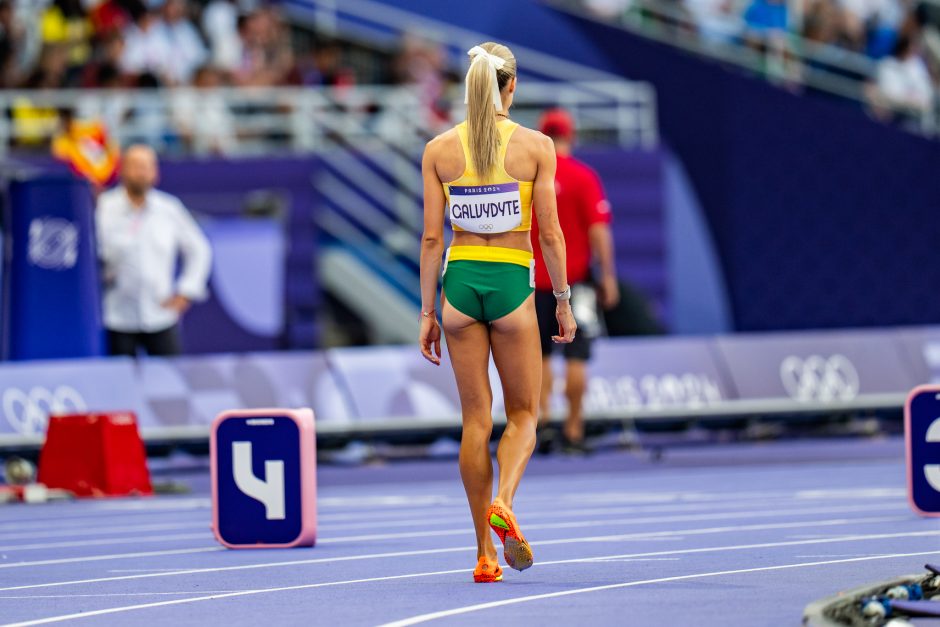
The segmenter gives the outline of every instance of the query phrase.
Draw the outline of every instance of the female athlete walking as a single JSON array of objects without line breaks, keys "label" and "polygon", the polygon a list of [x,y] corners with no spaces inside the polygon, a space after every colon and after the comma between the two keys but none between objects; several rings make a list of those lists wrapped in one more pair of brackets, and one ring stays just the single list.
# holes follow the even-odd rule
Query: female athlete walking
[{"label": "female athlete walking", "polygon": [[[533,296],[533,255],[529,234],[534,204],[540,231],[540,244],[556,297],[559,331],[554,341],[567,344],[573,340],[576,328],[568,300],[570,296],[565,267],[565,247],[556,212],[554,181],[556,162],[552,139],[509,120],[508,113],[516,87],[516,60],[506,46],[486,42],[469,50],[471,63],[466,80],[467,120],[429,142],[423,155],[424,205],[424,231],[421,256],[422,319],[419,343],[423,356],[439,366],[441,331],[436,315],[436,294],[444,244],[443,222],[446,209],[455,235],[444,261],[442,304],[443,327],[460,397],[463,427],[459,463],[477,537],[478,561],[474,574],[475,582],[495,582],[503,578],[489,530],[490,526],[504,544],[504,559],[509,566],[522,571],[533,564],[533,555],[512,512],[514,496],[535,444],[541,373],[541,349]],[[487,367],[491,351],[502,383],[508,423],[497,448],[499,474],[497,498],[493,499],[493,471],[489,448],[492,425],[492,396]]]}]

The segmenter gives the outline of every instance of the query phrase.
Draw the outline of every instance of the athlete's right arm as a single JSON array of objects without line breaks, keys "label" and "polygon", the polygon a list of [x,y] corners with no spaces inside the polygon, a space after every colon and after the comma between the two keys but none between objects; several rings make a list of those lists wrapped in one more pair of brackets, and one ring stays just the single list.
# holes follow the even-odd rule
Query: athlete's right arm
[{"label": "athlete's right arm", "polygon": [[424,230],[421,243],[420,266],[421,307],[422,315],[419,342],[422,355],[436,366],[440,364],[441,349],[440,342],[441,331],[437,321],[437,290],[444,244],[444,213],[445,199],[442,185],[434,166],[434,140],[426,146],[422,161],[422,170],[424,190]]},{"label": "athlete's right arm", "polygon": [[[566,271],[566,252],[564,238],[557,215],[557,202],[555,188],[556,156],[553,142],[549,137],[539,134],[537,140],[537,160],[538,168],[533,187],[533,203],[539,228],[539,243],[554,292],[562,292],[569,288]],[[576,329],[576,325],[568,300],[558,301],[556,315],[559,325],[559,335],[552,338],[555,342],[566,343],[573,341]]]}]

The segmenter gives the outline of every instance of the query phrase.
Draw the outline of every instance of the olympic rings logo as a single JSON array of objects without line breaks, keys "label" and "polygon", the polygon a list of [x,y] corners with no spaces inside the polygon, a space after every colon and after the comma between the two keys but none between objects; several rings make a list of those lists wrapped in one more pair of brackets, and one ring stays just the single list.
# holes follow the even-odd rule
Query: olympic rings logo
[{"label": "olympic rings logo", "polygon": [[81,394],[71,386],[61,385],[52,390],[38,386],[31,388],[28,393],[16,388],[7,388],[2,394],[2,407],[5,418],[15,431],[25,434],[44,434],[49,415],[87,411],[87,405]]},{"label": "olympic rings logo", "polygon": [[491,224],[483,224],[478,226],[479,230],[482,231],[493,231],[495,225]]},{"label": "olympic rings logo", "polygon": [[859,375],[853,363],[843,354],[834,354],[827,359],[819,355],[812,355],[805,359],[795,356],[787,356],[780,365],[780,375],[782,383],[790,397],[802,402],[816,401],[825,402],[853,400],[858,394],[860,385]]},{"label": "olympic rings logo", "polygon": [[70,269],[76,265],[79,249],[79,232],[77,227],[66,219],[47,217],[34,219],[30,222],[28,234],[29,239],[28,248],[28,259],[31,264],[44,269],[60,271]]}]

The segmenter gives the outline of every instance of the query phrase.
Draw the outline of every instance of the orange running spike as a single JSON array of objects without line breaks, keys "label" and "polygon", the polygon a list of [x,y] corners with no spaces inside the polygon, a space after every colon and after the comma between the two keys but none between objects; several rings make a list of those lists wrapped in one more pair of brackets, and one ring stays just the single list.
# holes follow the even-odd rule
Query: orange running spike
[{"label": "orange running spike", "polygon": [[475,583],[494,583],[502,580],[502,570],[497,560],[492,560],[484,556],[479,558],[478,563],[474,571],[473,576]]},{"label": "orange running spike", "polygon": [[532,566],[534,559],[531,547],[525,539],[511,510],[499,499],[495,499],[488,510],[487,516],[490,527],[497,535],[504,546],[504,557],[507,563],[511,568],[521,571]]}]

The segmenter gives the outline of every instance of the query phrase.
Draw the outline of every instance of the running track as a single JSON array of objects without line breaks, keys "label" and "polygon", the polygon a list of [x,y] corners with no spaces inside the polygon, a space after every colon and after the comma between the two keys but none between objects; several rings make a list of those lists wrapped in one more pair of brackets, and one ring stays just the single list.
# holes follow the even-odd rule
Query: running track
[{"label": "running track", "polygon": [[917,519],[906,506],[901,441],[840,440],[721,446],[669,451],[659,464],[632,453],[603,453],[587,459],[533,459],[515,508],[536,555],[536,566],[523,573],[506,569],[502,584],[474,585],[471,580],[475,548],[454,460],[398,463],[382,467],[320,468],[320,522],[318,547],[308,550],[232,551],[219,548],[210,534],[207,471],[185,475],[196,491],[189,496],[0,507],[0,624],[30,625],[63,622],[103,625],[404,625],[424,623],[471,625],[498,620],[501,624],[696,625],[797,625],[806,603],[842,589],[921,570],[925,561],[940,561],[940,520]]}]

